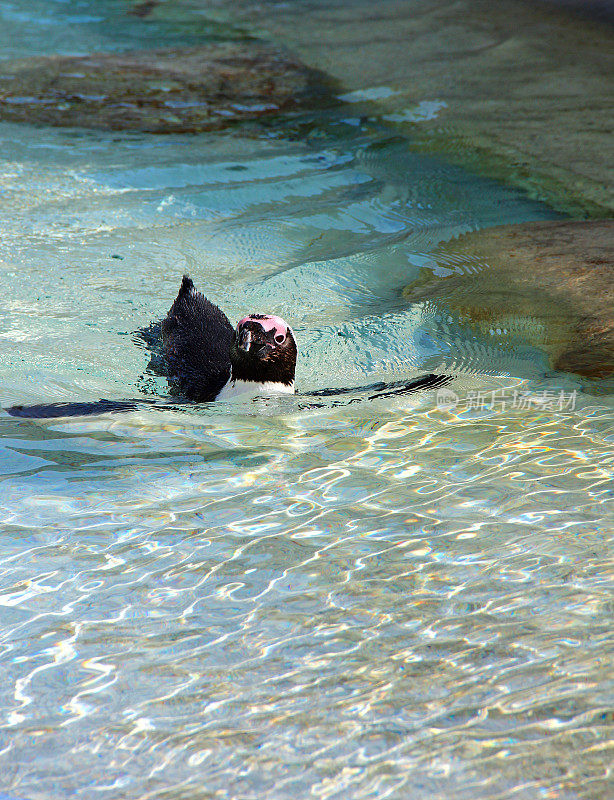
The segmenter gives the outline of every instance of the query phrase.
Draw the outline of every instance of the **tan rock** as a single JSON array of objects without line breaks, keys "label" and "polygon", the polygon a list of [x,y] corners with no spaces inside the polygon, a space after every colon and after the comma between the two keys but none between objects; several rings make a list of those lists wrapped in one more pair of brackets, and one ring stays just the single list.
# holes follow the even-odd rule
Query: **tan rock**
[{"label": "tan rock", "polygon": [[[414,148],[440,154],[473,171],[520,187],[572,216],[612,216],[614,212],[614,151],[612,133],[612,110],[614,102],[614,39],[612,26],[599,24],[559,6],[525,0],[377,0],[357,0],[350,4],[318,3],[305,15],[303,3],[277,3],[274,14],[262,15],[262,4],[249,0],[233,0],[231,20],[285,44],[307,64],[326,72],[341,84],[355,114],[376,117],[408,134]],[[183,0],[184,6],[193,8],[197,0]]]},{"label": "tan rock", "polygon": [[546,349],[554,368],[572,372],[590,378],[605,378],[614,375],[614,220],[542,222],[496,227],[468,234],[439,247],[433,255],[439,266],[455,270],[449,277],[438,278],[429,270],[424,270],[420,279],[404,289],[403,295],[413,302],[429,302],[454,315],[461,321],[482,330],[495,328],[509,331],[511,338],[523,338]]},{"label": "tan rock", "polygon": [[308,103],[320,79],[316,72],[307,68],[286,53],[266,43],[249,40],[214,43],[195,48],[92,54],[85,57],[52,56],[31,58],[3,63],[0,70],[0,120],[62,126],[145,131],[158,133],[199,131],[219,129],[234,121],[255,118]]}]

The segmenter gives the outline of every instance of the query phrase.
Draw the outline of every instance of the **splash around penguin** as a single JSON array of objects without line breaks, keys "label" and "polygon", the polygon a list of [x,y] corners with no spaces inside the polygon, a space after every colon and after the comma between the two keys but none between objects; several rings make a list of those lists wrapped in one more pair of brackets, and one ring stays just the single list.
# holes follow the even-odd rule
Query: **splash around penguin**
[{"label": "splash around penguin", "polygon": [[[139,332],[152,353],[151,369],[167,378],[172,393],[178,401],[202,403],[237,398],[248,399],[260,396],[294,395],[297,346],[292,328],[279,316],[255,313],[243,317],[234,328],[223,311],[196,289],[190,277],[184,275],[177,297],[163,321]],[[304,408],[343,404],[436,388],[450,381],[452,376],[429,374],[404,381],[386,384],[382,382],[361,387],[323,389],[302,394],[308,401],[299,407]],[[148,406],[169,407],[160,399],[143,399],[136,399],[59,403],[9,407],[5,410],[12,416],[27,418],[54,418],[128,411]],[[329,400],[334,396],[342,399]]]}]

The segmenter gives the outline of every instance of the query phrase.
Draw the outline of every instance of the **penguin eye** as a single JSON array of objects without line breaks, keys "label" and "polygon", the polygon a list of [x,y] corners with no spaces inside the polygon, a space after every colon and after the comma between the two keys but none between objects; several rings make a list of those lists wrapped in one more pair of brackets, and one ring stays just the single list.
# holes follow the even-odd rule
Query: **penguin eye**
[{"label": "penguin eye", "polygon": [[275,335],[275,340],[278,344],[282,344],[285,340],[285,338],[286,338],[284,334],[280,333]]}]

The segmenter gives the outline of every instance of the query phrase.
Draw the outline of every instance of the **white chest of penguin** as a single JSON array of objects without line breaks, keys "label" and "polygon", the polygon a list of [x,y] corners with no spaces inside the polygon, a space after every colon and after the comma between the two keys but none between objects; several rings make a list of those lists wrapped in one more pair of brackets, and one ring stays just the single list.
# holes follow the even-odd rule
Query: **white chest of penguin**
[{"label": "white chest of penguin", "polygon": [[278,382],[268,382],[260,383],[252,381],[233,380],[229,380],[217,396],[216,400],[246,399],[263,395],[288,394],[295,394],[295,389],[294,382],[288,385]]}]

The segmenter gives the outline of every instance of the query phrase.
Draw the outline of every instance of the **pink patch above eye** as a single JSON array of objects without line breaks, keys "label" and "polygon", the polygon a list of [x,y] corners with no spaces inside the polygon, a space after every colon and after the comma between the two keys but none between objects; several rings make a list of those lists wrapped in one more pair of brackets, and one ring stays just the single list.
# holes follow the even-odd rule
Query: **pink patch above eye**
[{"label": "pink patch above eye", "polygon": [[262,315],[262,318],[255,318],[251,315],[249,315],[240,320],[237,327],[240,328],[245,322],[253,322],[259,324],[267,332],[274,330],[276,333],[276,340],[278,336],[283,336],[282,342],[286,338],[288,330],[288,326],[282,318],[274,315]]}]

